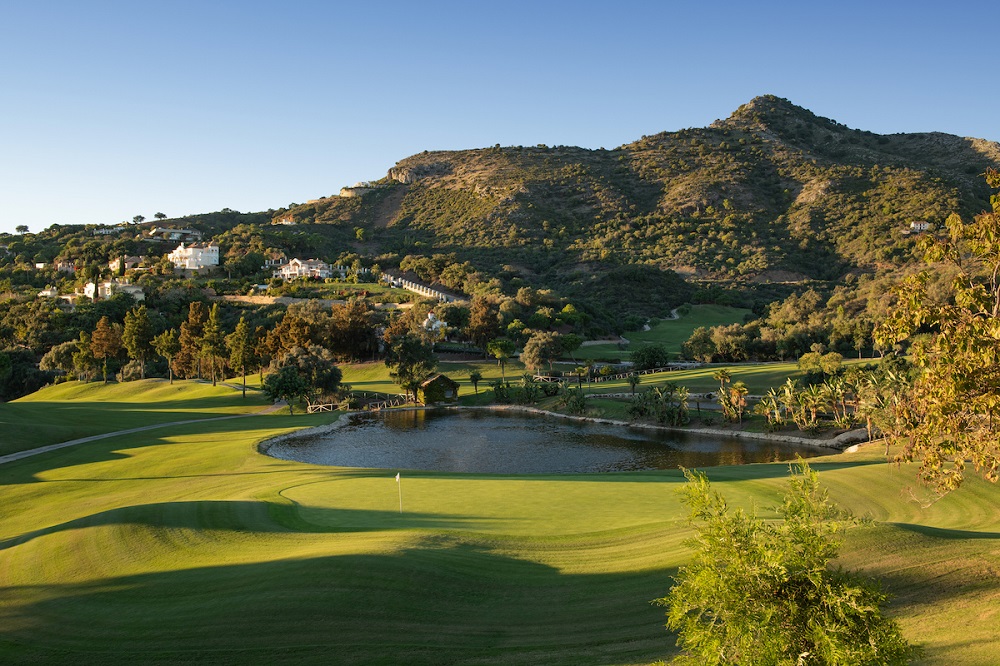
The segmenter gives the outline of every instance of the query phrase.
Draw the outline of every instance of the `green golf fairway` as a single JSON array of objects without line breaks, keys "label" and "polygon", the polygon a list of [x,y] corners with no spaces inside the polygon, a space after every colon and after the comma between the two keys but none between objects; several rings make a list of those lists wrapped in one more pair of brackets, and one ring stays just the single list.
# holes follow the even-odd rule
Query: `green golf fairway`
[{"label": "green golf fairway", "polygon": [[[392,471],[327,468],[277,460],[257,453],[257,441],[291,429],[329,423],[338,415],[290,416],[282,413],[194,424],[104,439],[0,466],[0,663],[195,663],[642,664],[674,654],[674,637],[663,628],[663,610],[648,603],[668,591],[672,576],[690,555],[683,542],[691,533],[676,491],[683,478],[676,472],[559,476],[490,477],[402,471],[399,487]],[[895,596],[889,612],[901,621],[906,637],[925,648],[924,664],[987,664],[1000,652],[1000,500],[1000,488],[975,480],[925,510],[910,500],[905,489],[916,486],[913,469],[885,464],[878,446],[810,461],[837,502],[875,522],[849,531],[839,564],[880,578]],[[785,464],[709,468],[712,484],[738,506],[771,507],[787,485]],[[106,387],[80,386],[79,402],[99,405]],[[206,409],[216,397],[192,394],[189,410]]]}]

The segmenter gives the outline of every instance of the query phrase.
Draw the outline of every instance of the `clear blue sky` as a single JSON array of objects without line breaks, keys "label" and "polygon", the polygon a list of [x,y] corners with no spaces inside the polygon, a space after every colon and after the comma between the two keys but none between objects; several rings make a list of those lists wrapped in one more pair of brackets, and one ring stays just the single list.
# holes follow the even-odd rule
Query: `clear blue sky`
[{"label": "clear blue sky", "polygon": [[849,2],[827,3],[753,2],[405,2],[188,1],[0,0],[0,232],[26,223],[34,232],[55,223],[113,223],[161,211],[172,216],[231,208],[243,211],[265,210],[330,194],[356,181],[379,178],[398,160],[422,150],[547,143],[611,148],[660,131],[707,125],[755,96],[771,93],[856,128],[883,133],[933,130],[1000,141],[1000,101],[994,65],[1000,11],[995,3]]}]

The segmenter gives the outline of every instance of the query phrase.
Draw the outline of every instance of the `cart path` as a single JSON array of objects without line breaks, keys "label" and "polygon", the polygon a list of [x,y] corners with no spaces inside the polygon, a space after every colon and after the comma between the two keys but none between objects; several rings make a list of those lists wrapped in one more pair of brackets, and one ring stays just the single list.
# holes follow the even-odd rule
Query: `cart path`
[{"label": "cart path", "polygon": [[122,435],[142,432],[160,428],[178,426],[196,423],[203,423],[262,415],[272,413],[286,406],[283,401],[256,412],[207,418],[200,418],[169,422],[110,432],[85,437],[0,456],[0,465],[37,455],[81,444]]}]

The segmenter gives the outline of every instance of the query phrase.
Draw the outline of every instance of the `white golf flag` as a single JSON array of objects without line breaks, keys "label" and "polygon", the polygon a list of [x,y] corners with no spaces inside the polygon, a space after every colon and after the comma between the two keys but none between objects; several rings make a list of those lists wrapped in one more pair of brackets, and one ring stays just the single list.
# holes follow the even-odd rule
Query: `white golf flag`
[{"label": "white golf flag", "polygon": [[397,472],[396,477],[395,475],[395,479],[398,483],[400,480],[400,473]]}]

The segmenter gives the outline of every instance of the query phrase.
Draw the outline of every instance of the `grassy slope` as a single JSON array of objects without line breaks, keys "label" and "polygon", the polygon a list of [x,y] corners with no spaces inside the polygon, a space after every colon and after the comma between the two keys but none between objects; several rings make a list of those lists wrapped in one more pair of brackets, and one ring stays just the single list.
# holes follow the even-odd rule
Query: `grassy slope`
[{"label": "grassy slope", "polygon": [[265,405],[264,398],[249,391],[244,401],[240,393],[226,387],[179,380],[172,385],[163,380],[152,379],[121,384],[110,384],[69,382],[49,387],[14,402],[0,404],[0,455],[106,432],[162,423],[256,411]]},{"label": "grassy slope", "polygon": [[695,329],[702,326],[707,327],[742,322],[749,310],[715,305],[693,305],[690,313],[675,320],[661,320],[648,331],[634,331],[623,334],[630,342],[626,350],[620,350],[616,343],[585,346],[573,354],[578,358],[587,359],[616,359],[627,360],[630,351],[649,344],[662,344],[673,354],[680,353],[682,344],[687,341]]},{"label": "grassy slope", "polygon": [[[0,662],[92,663],[124,660],[262,663],[280,659],[311,663],[414,663],[643,663],[670,654],[673,639],[663,631],[661,611],[647,603],[667,590],[671,574],[686,560],[684,514],[674,491],[680,476],[671,472],[575,476],[491,477],[422,473],[403,473],[404,514],[399,515],[393,472],[324,468],[270,459],[255,453],[254,441],[291,427],[327,421],[334,417],[269,415],[104,440],[0,468],[4,509],[0,518]],[[909,637],[927,647],[926,664],[988,664],[1000,647],[995,628],[1000,601],[1000,506],[998,488],[976,481],[925,510],[908,501],[902,490],[912,483],[913,471],[885,465],[873,448],[814,462],[837,500],[879,522],[849,534],[841,563],[884,579],[896,597],[893,608]],[[772,506],[784,482],[782,464],[711,469],[710,476],[735,505]]]}]

